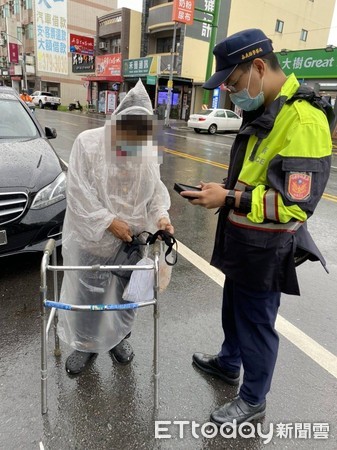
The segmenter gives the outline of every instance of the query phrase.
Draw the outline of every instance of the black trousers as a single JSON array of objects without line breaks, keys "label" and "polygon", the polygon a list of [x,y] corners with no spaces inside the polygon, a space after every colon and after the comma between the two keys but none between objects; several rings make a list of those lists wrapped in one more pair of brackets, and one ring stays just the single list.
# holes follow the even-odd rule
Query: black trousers
[{"label": "black trousers", "polygon": [[264,401],[267,393],[269,392],[278,352],[279,338],[275,328],[275,322],[280,302],[281,292],[257,291],[251,290],[231,280],[226,278],[223,294],[222,317],[222,324],[225,337],[219,356],[219,364],[226,370],[235,372],[240,370],[242,364],[244,371],[243,381],[239,394],[241,398],[250,403],[256,404]]}]

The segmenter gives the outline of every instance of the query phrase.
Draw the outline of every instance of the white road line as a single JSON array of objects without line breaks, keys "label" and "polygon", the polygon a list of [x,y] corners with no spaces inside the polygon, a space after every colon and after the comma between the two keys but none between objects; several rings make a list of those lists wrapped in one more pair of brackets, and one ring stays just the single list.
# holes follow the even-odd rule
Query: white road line
[{"label": "white road line", "polygon": [[[319,344],[280,315],[277,316],[276,327],[277,331],[290,341],[294,345],[308,356],[319,365],[336,378],[337,378],[337,357]],[[224,275],[210,264],[179,241],[178,244],[178,252],[187,260],[220,286],[223,287],[224,281]]]}]

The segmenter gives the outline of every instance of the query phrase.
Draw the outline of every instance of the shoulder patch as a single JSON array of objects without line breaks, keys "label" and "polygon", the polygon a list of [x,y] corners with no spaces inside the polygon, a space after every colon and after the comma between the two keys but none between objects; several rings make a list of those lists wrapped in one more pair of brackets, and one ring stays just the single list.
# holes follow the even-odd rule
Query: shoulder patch
[{"label": "shoulder patch", "polygon": [[310,172],[302,173],[304,172],[290,172],[288,178],[288,183],[287,190],[288,198],[295,201],[302,201],[307,199],[310,195],[311,189],[312,173]]}]

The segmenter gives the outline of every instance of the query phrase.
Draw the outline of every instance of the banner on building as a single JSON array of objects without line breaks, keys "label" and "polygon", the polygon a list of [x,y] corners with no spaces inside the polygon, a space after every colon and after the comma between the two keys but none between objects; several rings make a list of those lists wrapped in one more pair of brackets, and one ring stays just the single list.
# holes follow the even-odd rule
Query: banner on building
[{"label": "banner on building", "polygon": [[67,30],[67,0],[40,0],[35,2],[35,24],[37,48],[37,66],[39,71],[47,72],[57,74],[68,75],[68,53]]},{"label": "banner on building", "polygon": [[173,0],[172,17],[172,21],[184,23],[188,25],[193,25],[194,15],[195,0]]},{"label": "banner on building", "polygon": [[9,61],[12,63],[17,64],[19,61],[19,55],[18,44],[12,43],[8,43],[9,53]]},{"label": "banner on building", "polygon": [[84,55],[89,55],[93,56],[94,54],[94,38],[83,36],[77,35],[70,33],[70,52],[72,53],[76,53]]},{"label": "banner on building", "polygon": [[117,53],[115,54],[109,54],[102,56],[97,56],[95,63],[95,72],[96,76],[104,77],[105,76],[121,76],[122,60],[121,53]]}]

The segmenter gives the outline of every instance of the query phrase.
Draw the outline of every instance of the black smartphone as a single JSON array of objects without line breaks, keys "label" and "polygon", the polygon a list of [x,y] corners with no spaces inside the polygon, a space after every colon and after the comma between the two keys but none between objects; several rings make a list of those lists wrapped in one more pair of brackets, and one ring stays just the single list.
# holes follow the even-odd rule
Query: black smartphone
[{"label": "black smartphone", "polygon": [[[175,183],[174,186],[174,190],[180,194],[183,191],[200,191],[203,190],[199,187],[188,185],[180,183]],[[193,197],[183,197],[186,198],[195,198]]]}]

